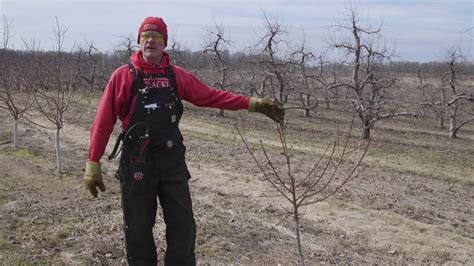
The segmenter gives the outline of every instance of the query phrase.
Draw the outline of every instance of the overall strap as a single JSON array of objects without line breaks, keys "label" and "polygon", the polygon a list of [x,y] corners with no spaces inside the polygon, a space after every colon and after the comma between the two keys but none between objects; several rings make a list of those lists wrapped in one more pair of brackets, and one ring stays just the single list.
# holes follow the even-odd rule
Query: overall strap
[{"label": "overall strap", "polygon": [[171,83],[172,87],[175,91],[175,92],[178,96],[179,99],[178,89],[175,74],[173,70],[171,65],[169,65],[169,66],[165,68],[166,72],[167,75]]},{"label": "overall strap", "polygon": [[[131,88],[131,95],[128,101],[127,110],[127,116],[130,111],[130,107],[132,103],[133,99],[138,93],[139,87],[143,74],[143,73],[142,69],[136,70],[135,66],[130,62],[128,62],[129,69],[132,74],[134,75],[134,79]],[[111,153],[108,157],[109,160],[111,160],[117,156],[118,154],[117,152],[121,142],[126,134],[123,132],[121,132],[117,139],[112,152]]]},{"label": "overall strap", "polygon": [[137,71],[133,64],[130,62],[128,63],[130,70],[130,71],[133,75],[134,73],[134,78],[131,89],[131,95],[128,101],[127,110],[127,116],[130,111],[130,107],[132,103],[133,99],[138,93],[139,89],[140,89],[139,86],[142,80],[143,72],[142,68]]}]

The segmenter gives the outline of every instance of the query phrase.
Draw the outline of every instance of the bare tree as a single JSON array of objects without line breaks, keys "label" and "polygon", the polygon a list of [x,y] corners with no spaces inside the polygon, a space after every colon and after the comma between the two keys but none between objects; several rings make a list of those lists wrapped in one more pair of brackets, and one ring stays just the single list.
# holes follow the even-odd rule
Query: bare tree
[{"label": "bare tree", "polygon": [[447,112],[447,89],[433,81],[431,82],[426,81],[427,79],[423,74],[420,68],[417,69],[417,83],[414,85],[421,94],[421,102],[419,102],[421,109],[422,115],[425,116],[426,115],[425,108],[433,112],[438,122],[438,127],[442,129],[444,128],[445,120]]},{"label": "bare tree", "polygon": [[118,57],[118,61],[119,61],[116,67],[119,65],[125,64],[129,62],[131,56],[139,47],[137,43],[136,37],[132,36],[133,35],[130,35],[126,36],[122,36],[120,41],[118,45],[116,45],[114,52],[114,54]]},{"label": "bare tree", "polygon": [[2,45],[0,51],[0,108],[5,109],[8,111],[13,120],[13,140],[14,148],[20,148],[18,126],[18,122],[28,110],[33,103],[30,90],[25,88],[20,63],[17,57],[17,53],[13,50],[9,50],[9,43],[11,36],[11,31],[13,24],[13,20],[8,20],[7,16],[3,16],[2,38]]},{"label": "bare tree", "polygon": [[[287,98],[287,89],[288,83],[285,77],[288,71],[289,60],[285,60],[280,50],[281,44],[285,42],[281,38],[281,36],[284,32],[281,23],[276,20],[271,20],[265,13],[264,17],[265,23],[264,21],[265,32],[263,36],[259,41],[257,45],[264,44],[263,51],[262,51],[265,58],[255,61],[263,65],[268,69],[265,75],[269,77],[264,81],[268,80],[272,89],[272,96],[280,102],[286,102]],[[275,78],[277,82],[273,82]]]},{"label": "bare tree", "polygon": [[172,62],[173,64],[181,66],[185,68],[188,68],[190,64],[190,54],[191,52],[183,47],[180,42],[174,39],[171,40],[171,45],[169,45],[169,49],[168,52],[170,53]]},{"label": "bare tree", "polygon": [[[295,174],[292,160],[293,156],[288,147],[284,129],[278,124],[278,132],[281,144],[283,158],[283,162],[279,162],[268,153],[262,141],[259,142],[264,156],[263,162],[257,158],[257,156],[245,136],[245,131],[236,127],[246,147],[265,179],[292,208],[287,212],[293,218],[300,266],[305,264],[304,255],[302,245],[300,228],[301,208],[310,205],[323,201],[335,194],[351,179],[359,174],[359,168],[369,146],[369,140],[362,144],[362,139],[354,149],[350,148],[352,124],[349,131],[345,137],[341,140],[337,138],[330,144],[326,148],[321,156],[315,162],[307,174],[303,175]],[[337,172],[350,161],[354,162],[342,175]],[[286,169],[281,169],[281,163],[286,165]]]},{"label": "bare tree", "polygon": [[448,70],[443,77],[444,84],[449,88],[451,94],[451,98],[448,102],[447,105],[449,109],[449,138],[457,138],[457,134],[460,128],[470,122],[474,121],[474,114],[469,114],[464,120],[460,121],[461,117],[461,110],[464,104],[468,102],[473,102],[473,92],[463,91],[458,87],[459,83],[457,79],[456,66],[462,61],[463,57],[462,52],[459,46],[451,46],[446,49],[447,55],[448,63]]},{"label": "bare tree", "polygon": [[108,78],[112,69],[106,61],[103,56],[98,50],[92,42],[90,42],[84,47],[79,47],[75,53],[76,57],[76,62],[74,62],[77,67],[77,73],[80,78],[81,88],[87,88],[91,92],[100,88],[104,88],[108,80]]},{"label": "bare tree", "polygon": [[396,105],[389,106],[388,88],[392,88],[396,80],[392,78],[387,78],[382,75],[378,68],[382,65],[384,61],[389,60],[392,54],[384,45],[380,46],[382,42],[381,27],[361,26],[359,14],[357,10],[352,6],[348,8],[347,19],[347,23],[336,25],[337,29],[351,34],[346,38],[342,38],[334,42],[333,47],[345,53],[348,57],[352,58],[352,63],[350,66],[352,70],[350,82],[343,84],[352,94],[350,101],[355,111],[358,115],[363,126],[363,135],[365,139],[370,138],[370,130],[378,120],[403,115],[416,116],[415,112],[399,111]]},{"label": "bare tree", "polygon": [[320,85],[316,86],[322,91],[322,98],[318,100],[325,103],[325,108],[330,110],[330,104],[332,103],[339,104],[340,98],[341,97],[340,90],[344,86],[339,79],[338,74],[339,76],[340,69],[344,64],[344,62],[334,62],[330,63],[327,58],[326,51],[317,56],[318,70],[317,74],[315,76],[316,81]]},{"label": "bare tree", "polygon": [[305,46],[305,42],[304,39],[299,49],[292,54],[293,59],[296,60],[297,71],[301,77],[301,84],[297,84],[301,87],[299,97],[302,105],[303,113],[305,117],[310,117],[310,111],[317,107],[318,102],[317,99],[313,105],[311,99],[312,95],[314,98],[311,80],[315,78],[315,76],[310,74],[310,72],[308,69],[308,63],[314,58],[314,54],[311,52],[309,52]]},{"label": "bare tree", "polygon": [[[299,50],[293,53],[293,59],[295,56],[298,58],[297,63],[302,83],[300,86],[300,99],[303,106],[304,116],[309,116],[309,111],[314,111],[317,106],[323,101],[326,105],[326,109],[329,109],[330,104],[332,101],[336,103],[338,102],[339,94],[339,89],[345,85],[339,81],[337,77],[337,67],[341,64],[333,63],[331,69],[327,57],[327,51],[323,51],[318,55],[314,55],[313,53],[305,51],[304,45]],[[311,67],[307,67],[311,61],[315,66]],[[314,103],[311,104],[310,98],[314,98]]]},{"label": "bare tree", "polygon": [[30,83],[34,85],[34,90],[33,94],[37,109],[42,118],[46,119],[52,126],[46,125],[42,122],[31,120],[35,124],[44,128],[55,130],[56,169],[59,176],[61,173],[61,163],[60,132],[66,122],[66,118],[71,123],[77,122],[88,108],[91,102],[86,91],[79,91],[80,77],[77,66],[73,63],[78,61],[72,59],[75,57],[73,52],[66,53],[63,48],[65,35],[67,30],[61,27],[56,17],[56,24],[53,28],[53,38],[56,43],[53,53],[41,53],[33,43],[25,41],[28,52],[34,63],[34,69],[28,78]]},{"label": "bare tree", "polygon": [[[214,24],[213,28],[208,30],[209,41],[203,51],[203,54],[210,54],[215,67],[216,67],[219,74],[219,80],[216,82],[212,82],[211,86],[219,88],[221,90],[226,90],[226,88],[232,84],[228,82],[228,78],[230,67],[228,63],[224,57],[224,53],[226,52],[226,46],[231,42],[226,39],[223,25]],[[224,117],[224,110],[220,108],[219,113],[220,117]]]},{"label": "bare tree", "polygon": [[[247,68],[240,69],[237,73],[239,75],[240,79],[239,85],[246,94],[252,96],[252,97],[256,95],[259,97],[263,97],[265,93],[265,87],[266,81],[259,81],[259,68],[255,65],[251,64],[247,64]],[[265,79],[268,77],[266,76],[263,78]]]}]

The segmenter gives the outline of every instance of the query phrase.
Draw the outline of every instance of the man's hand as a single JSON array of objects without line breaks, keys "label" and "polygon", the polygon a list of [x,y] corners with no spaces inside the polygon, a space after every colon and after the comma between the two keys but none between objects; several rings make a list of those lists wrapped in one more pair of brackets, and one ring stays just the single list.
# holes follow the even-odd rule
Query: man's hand
[{"label": "man's hand", "polygon": [[252,112],[256,112],[264,114],[276,122],[282,124],[284,120],[285,112],[283,108],[278,103],[271,99],[265,98],[256,98],[252,97],[251,99],[250,97],[249,107],[249,111]]},{"label": "man's hand", "polygon": [[105,191],[105,186],[102,179],[101,168],[101,164],[98,162],[87,161],[86,165],[86,169],[84,177],[84,182],[86,186],[86,187],[95,198],[98,194],[97,187],[103,192]]}]

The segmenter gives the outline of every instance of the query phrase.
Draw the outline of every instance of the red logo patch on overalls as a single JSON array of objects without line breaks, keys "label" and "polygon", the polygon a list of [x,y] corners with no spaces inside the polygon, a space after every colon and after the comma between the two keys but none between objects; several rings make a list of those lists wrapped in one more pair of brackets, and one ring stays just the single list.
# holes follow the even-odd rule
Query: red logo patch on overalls
[{"label": "red logo patch on overalls", "polygon": [[133,176],[136,181],[140,181],[142,180],[144,176],[143,172],[137,171],[138,172],[134,172]]}]

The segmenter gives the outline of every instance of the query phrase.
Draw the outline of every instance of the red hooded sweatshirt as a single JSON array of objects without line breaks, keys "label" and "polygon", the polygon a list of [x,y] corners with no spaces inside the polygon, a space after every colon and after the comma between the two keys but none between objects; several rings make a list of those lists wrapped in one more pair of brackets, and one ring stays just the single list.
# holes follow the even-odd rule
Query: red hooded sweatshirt
[{"label": "red hooded sweatshirt", "polygon": [[[114,126],[118,117],[122,122],[122,128],[126,131],[128,128],[132,113],[131,111],[127,115],[127,110],[132,110],[134,109],[136,98],[133,101],[129,109],[127,106],[132,93],[131,88],[135,75],[129,71],[128,64],[120,67],[113,72],[102,96],[99,105],[96,116],[91,129],[89,154],[88,158],[90,161],[99,162],[105,151],[106,147]],[[249,105],[249,97],[236,95],[230,92],[215,89],[207,86],[190,73],[177,66],[173,65],[172,67],[175,74],[178,92],[181,100],[187,101],[197,106],[218,108],[228,110],[235,110],[248,109]],[[137,70],[142,69],[145,74],[150,73],[166,73],[165,68],[169,66],[170,58],[167,53],[163,53],[162,63],[159,66],[150,64],[144,61],[141,50],[131,55],[131,61]]]}]

